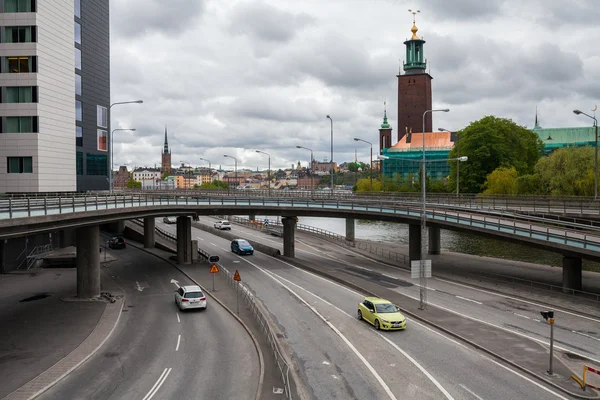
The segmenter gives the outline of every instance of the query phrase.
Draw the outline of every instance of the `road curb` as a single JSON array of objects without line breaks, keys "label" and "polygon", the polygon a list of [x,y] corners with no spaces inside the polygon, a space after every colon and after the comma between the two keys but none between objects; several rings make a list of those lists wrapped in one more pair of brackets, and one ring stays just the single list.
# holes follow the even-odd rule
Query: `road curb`
[{"label": "road curb", "polygon": [[[147,250],[141,246],[129,242],[130,245],[136,248],[154,256],[170,264],[198,286],[199,286],[221,306],[238,321],[250,336],[254,344],[259,359],[260,373],[259,381],[255,399],[259,400],[261,395],[264,379],[264,369],[265,371],[263,354],[258,341],[248,326],[230,309],[213,294],[183,270],[170,260],[166,259],[159,255]],[[6,399],[10,400],[14,399]]]},{"label": "road curb", "polygon": [[[124,293],[118,284],[107,274],[106,274],[121,291],[120,304],[106,303],[106,307],[102,315],[94,328],[87,338],[68,354],[52,366],[45,371],[5,397],[1,400],[30,400],[34,399],[55,385],[75,370],[90,358],[97,353],[113,334],[120,320],[125,301]],[[116,318],[109,332],[99,343],[95,345],[99,338],[94,338],[94,335],[99,335],[99,325],[104,322],[112,316],[108,314],[116,314]],[[78,351],[85,351],[84,348],[93,346],[92,350],[82,356],[77,354]],[[65,372],[60,371],[66,368]],[[70,358],[76,358],[71,361]]]},{"label": "road curb", "polygon": [[[591,400],[600,399],[599,393],[595,397],[583,396],[577,393],[569,391],[544,378],[504,357],[468,339],[422,317],[398,306],[403,313],[443,332],[472,346],[473,347],[486,353],[497,359],[502,361],[521,371],[554,388],[564,393],[579,399]],[[324,273],[318,269],[313,268],[303,264],[291,258],[280,256],[283,259],[299,268],[306,270],[361,292],[370,296],[380,297],[377,294],[358,285],[352,282],[345,281],[344,279]]]}]

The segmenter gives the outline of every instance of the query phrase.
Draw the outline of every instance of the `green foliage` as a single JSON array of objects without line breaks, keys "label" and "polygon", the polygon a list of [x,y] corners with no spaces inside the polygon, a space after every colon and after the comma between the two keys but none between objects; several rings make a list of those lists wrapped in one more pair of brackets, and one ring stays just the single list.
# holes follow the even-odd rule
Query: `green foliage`
[{"label": "green foliage", "polygon": [[142,187],[142,183],[134,180],[133,179],[129,179],[127,183],[127,188],[132,188],[130,189],[136,188],[140,188]]},{"label": "green foliage", "polygon": [[[359,192],[370,192],[371,188],[371,180],[368,178],[364,179],[359,179],[356,184],[356,191]],[[373,192],[379,192],[382,190],[383,186],[381,181],[376,179],[373,179]]]},{"label": "green foliage", "polygon": [[229,184],[225,182],[217,180],[215,180],[209,183],[203,183],[200,187],[200,188],[205,189],[217,189],[221,188],[223,189],[227,189],[229,188]]},{"label": "green foliage", "polygon": [[594,163],[595,149],[590,146],[557,149],[548,156],[539,160],[535,168],[535,170],[541,181],[543,187],[553,195],[570,196],[592,196],[594,193]]},{"label": "green foliage", "polygon": [[516,195],[518,190],[517,179],[518,175],[516,169],[513,167],[508,168],[504,167],[499,167],[488,175],[484,185],[485,190],[482,194],[499,195]]},{"label": "green foliage", "polygon": [[[488,175],[500,167],[514,167],[518,175],[533,174],[536,163],[543,153],[543,143],[534,132],[516,124],[512,120],[491,116],[487,116],[477,121],[473,122],[458,133],[459,139],[449,155],[450,159],[462,156],[468,156],[469,160],[460,164],[460,192],[477,193],[482,189]],[[450,186],[456,186],[456,162],[452,161],[450,165]]]},{"label": "green foliage", "polygon": [[369,165],[365,163],[361,162],[357,163],[355,162],[353,162],[348,164],[348,170],[351,172],[357,172],[358,168],[362,168],[362,172],[368,171],[369,169]]},{"label": "green foliage", "polygon": [[169,173],[168,172],[164,172],[161,176],[161,180],[166,180],[166,179],[169,175]]},{"label": "green foliage", "polygon": [[528,174],[517,177],[516,181],[517,185],[517,190],[518,194],[523,195],[541,195],[545,194],[544,186],[538,174]]}]

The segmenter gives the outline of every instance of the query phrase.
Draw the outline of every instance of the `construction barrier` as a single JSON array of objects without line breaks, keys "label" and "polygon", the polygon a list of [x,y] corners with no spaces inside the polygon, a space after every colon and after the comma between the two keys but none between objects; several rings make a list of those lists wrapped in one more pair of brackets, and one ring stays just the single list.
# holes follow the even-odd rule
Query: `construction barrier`
[{"label": "construction barrier", "polygon": [[583,377],[583,381],[584,387],[589,387],[593,389],[600,390],[600,387],[596,387],[588,384],[586,382],[587,371],[600,375],[600,370],[597,370],[588,366],[584,365]]}]

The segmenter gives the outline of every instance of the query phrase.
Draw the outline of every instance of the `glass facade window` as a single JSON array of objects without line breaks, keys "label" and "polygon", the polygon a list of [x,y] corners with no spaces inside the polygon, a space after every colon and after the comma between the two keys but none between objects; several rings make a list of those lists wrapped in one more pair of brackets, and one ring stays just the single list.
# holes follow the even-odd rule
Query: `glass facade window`
[{"label": "glass facade window", "polygon": [[82,95],[82,80],[81,75],[76,74],[75,77],[75,85],[76,95]]},{"label": "glass facade window", "polygon": [[81,147],[83,146],[83,128],[80,126],[76,126],[76,146]]},{"label": "glass facade window", "polygon": [[108,120],[107,112],[107,108],[102,106],[97,105],[97,126],[104,128],[107,128]]},{"label": "glass facade window", "polygon": [[4,40],[5,43],[25,43],[36,42],[35,26],[22,26],[18,27],[5,27],[5,31]]},{"label": "glass facade window", "polygon": [[81,152],[76,152],[76,174],[79,175],[83,175],[83,153]]},{"label": "glass facade window", "polygon": [[103,151],[107,151],[107,131],[102,130],[98,129],[97,132],[97,146],[98,150]]},{"label": "glass facade window", "polygon": [[7,157],[7,173],[33,173],[32,161],[32,157]]},{"label": "glass facade window", "polygon": [[24,117],[6,117],[5,126],[5,133],[38,133],[38,117],[32,116],[26,116]]},{"label": "glass facade window", "polygon": [[4,0],[4,13],[29,12],[36,12],[36,0]]},{"label": "glass facade window", "polygon": [[74,8],[74,13],[75,17],[81,18],[81,0],[75,0],[74,2],[75,10]]},{"label": "glass facade window", "polygon": [[86,163],[87,175],[103,176],[107,176],[108,170],[108,159],[107,155],[99,155],[88,153],[86,155]]},{"label": "glass facade window", "polygon": [[76,100],[76,121],[82,121],[82,102],[78,100]]},{"label": "glass facade window", "polygon": [[26,56],[24,57],[6,57],[5,66],[4,72],[15,73],[26,73],[37,72],[37,56]]},{"label": "glass facade window", "polygon": [[5,87],[5,97],[2,102],[9,103],[34,103],[38,102],[37,93],[37,87],[27,86],[21,87]]},{"label": "glass facade window", "polygon": [[81,55],[81,50],[77,48],[75,48],[75,68],[81,70],[82,66]]},{"label": "glass facade window", "polygon": [[75,31],[75,43],[81,44],[81,26],[79,23],[75,22],[74,21]]}]

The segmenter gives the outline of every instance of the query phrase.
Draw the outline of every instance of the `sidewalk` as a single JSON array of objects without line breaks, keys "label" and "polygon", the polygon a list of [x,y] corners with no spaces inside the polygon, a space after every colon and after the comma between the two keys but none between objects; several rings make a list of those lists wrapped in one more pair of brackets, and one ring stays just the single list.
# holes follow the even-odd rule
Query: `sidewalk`
[{"label": "sidewalk", "polygon": [[[284,394],[279,394],[277,390],[285,388],[278,367],[273,355],[273,351],[270,346],[263,329],[252,314],[248,305],[240,293],[239,300],[239,314],[237,314],[237,306],[235,286],[230,286],[225,271],[215,274],[215,291],[212,290],[212,276],[209,272],[211,264],[201,259],[198,263],[187,265],[177,265],[175,261],[171,260],[173,253],[155,248],[144,249],[144,250],[164,260],[169,262],[198,284],[210,295],[219,301],[234,314],[238,316],[252,333],[261,350],[264,367],[264,375],[260,399],[271,400],[285,400]],[[156,234],[156,241],[160,240],[165,244],[174,248],[175,244],[167,241]],[[143,248],[143,244],[128,238],[128,244]],[[294,387],[292,386],[293,398],[297,398]],[[133,224],[127,226],[135,229],[137,225]]]}]

